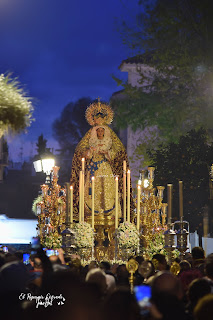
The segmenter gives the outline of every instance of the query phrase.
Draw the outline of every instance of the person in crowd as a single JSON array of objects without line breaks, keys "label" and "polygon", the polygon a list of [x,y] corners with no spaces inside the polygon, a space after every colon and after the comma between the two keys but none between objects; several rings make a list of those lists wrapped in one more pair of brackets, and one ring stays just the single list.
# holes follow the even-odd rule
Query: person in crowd
[{"label": "person in crowd", "polygon": [[87,283],[91,283],[97,285],[100,290],[101,293],[103,297],[105,296],[107,292],[107,288],[106,275],[100,268],[94,268],[90,270],[89,270],[86,276],[86,279],[85,279]]},{"label": "person in crowd", "polygon": [[18,319],[21,314],[21,302],[18,297],[21,293],[25,293],[26,291],[27,284],[29,280],[29,276],[28,271],[25,265],[20,261],[14,261],[6,262],[0,269],[0,313],[2,319]]},{"label": "person in crowd", "polygon": [[211,286],[208,280],[203,278],[201,279],[196,279],[191,282],[189,286],[187,294],[189,303],[188,304],[186,307],[186,309],[190,319],[193,319],[193,312],[195,307],[200,299],[211,292]]},{"label": "person in crowd", "polygon": [[185,313],[183,301],[182,302],[183,296],[183,291],[179,279],[171,273],[167,271],[158,272],[153,281],[151,287],[152,292],[151,297],[151,302],[150,313],[154,319],[162,319],[166,320],[173,319],[173,320],[178,319],[187,319],[187,315]]},{"label": "person in crowd", "polygon": [[183,273],[182,272],[191,270],[191,266],[190,262],[189,262],[186,260],[182,260],[181,262],[180,260],[179,267],[180,265],[180,270],[179,274]]},{"label": "person in crowd", "polygon": [[194,310],[194,319],[197,320],[212,320],[213,318],[213,294],[210,294],[206,295],[198,301],[198,302]]},{"label": "person in crowd", "polygon": [[103,310],[103,320],[115,319],[118,320],[139,320],[141,319],[139,306],[134,296],[134,295],[131,294],[129,290],[124,288],[120,288],[112,293],[106,300],[104,303]]},{"label": "person in crowd", "polygon": [[205,253],[203,248],[201,247],[194,247],[192,250],[191,255],[192,253],[192,266],[194,269],[198,269],[202,274],[203,275],[204,275],[205,259]]},{"label": "person in crowd", "polygon": [[152,258],[152,262],[155,268],[156,272],[161,271],[163,271],[168,270],[168,266],[165,255],[161,254],[157,253],[159,254],[154,254]]},{"label": "person in crowd", "polygon": [[126,268],[126,265],[124,264],[122,264],[118,266],[116,270],[116,286],[119,287],[124,287],[129,288],[129,274]]},{"label": "person in crowd", "polygon": [[208,255],[205,262],[205,266],[204,270],[205,270],[206,279],[210,281],[211,286],[213,289],[213,253],[209,255]]}]

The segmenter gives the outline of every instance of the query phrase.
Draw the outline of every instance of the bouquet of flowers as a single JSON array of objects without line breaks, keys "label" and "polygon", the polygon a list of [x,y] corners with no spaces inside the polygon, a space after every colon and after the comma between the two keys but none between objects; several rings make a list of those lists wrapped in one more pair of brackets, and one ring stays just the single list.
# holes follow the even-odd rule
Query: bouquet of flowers
[{"label": "bouquet of flowers", "polygon": [[62,244],[62,236],[61,236],[56,233],[51,233],[47,235],[41,240],[41,244],[46,248],[51,249],[55,249],[53,250],[60,248],[61,248]]},{"label": "bouquet of flowers", "polygon": [[77,248],[92,248],[92,247],[94,243],[94,235],[93,230],[90,224],[85,222],[80,222],[82,223],[77,223],[74,225],[75,239],[75,244]]},{"label": "bouquet of flowers", "polygon": [[132,250],[136,250],[138,246],[139,242],[139,233],[136,228],[134,224],[132,223],[126,222],[124,222],[119,225],[118,230],[117,236],[118,242],[118,246],[121,248],[131,248]]},{"label": "bouquet of flowers", "polygon": [[32,209],[33,212],[36,216],[37,214],[37,204],[38,204],[43,201],[43,197],[44,196],[40,195],[38,197],[33,200]]}]

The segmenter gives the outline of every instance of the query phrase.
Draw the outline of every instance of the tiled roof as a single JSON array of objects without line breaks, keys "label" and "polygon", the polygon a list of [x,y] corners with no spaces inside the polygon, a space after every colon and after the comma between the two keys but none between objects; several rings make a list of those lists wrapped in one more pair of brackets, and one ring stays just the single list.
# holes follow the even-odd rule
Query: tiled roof
[{"label": "tiled roof", "polygon": [[121,65],[118,67],[121,68],[123,64],[145,64],[143,63],[147,64],[147,62],[151,61],[152,57],[152,52],[149,52],[142,54],[131,57],[126,59],[122,61]]}]

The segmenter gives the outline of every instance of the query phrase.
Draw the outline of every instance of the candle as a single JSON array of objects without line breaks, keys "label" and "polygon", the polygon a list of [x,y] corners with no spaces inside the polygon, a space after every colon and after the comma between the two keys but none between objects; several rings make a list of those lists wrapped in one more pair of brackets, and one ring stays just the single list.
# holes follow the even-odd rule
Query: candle
[{"label": "candle", "polygon": [[116,177],[115,180],[115,229],[119,228],[118,227],[118,177]]},{"label": "candle", "polygon": [[82,171],[80,171],[79,178],[79,222],[83,221],[82,220],[81,216],[82,210]]},{"label": "candle", "polygon": [[179,207],[180,219],[184,218],[183,217],[183,181],[179,181]]},{"label": "candle", "polygon": [[66,223],[69,223],[70,213],[70,203],[69,188],[69,184],[67,181],[66,186]]},{"label": "candle", "polygon": [[130,222],[130,170],[128,170],[127,173],[127,222]]},{"label": "candle", "polygon": [[72,227],[73,221],[73,186],[70,186],[70,221]]},{"label": "candle", "polygon": [[141,189],[140,185],[138,185],[137,190],[137,229],[139,232],[140,224],[140,199]]},{"label": "candle", "polygon": [[125,223],[126,220],[126,161],[123,161],[123,219]]},{"label": "candle", "polygon": [[82,202],[81,208],[82,212],[81,210],[81,218],[83,223],[84,219],[84,183],[85,167],[85,158],[82,158],[82,200],[81,198]]},{"label": "candle", "polygon": [[94,231],[94,210],[95,212],[94,207],[94,193],[95,195],[94,190],[94,180],[95,180],[94,176],[90,179],[92,179],[92,228]]},{"label": "candle", "polygon": [[171,223],[172,213],[172,189],[173,185],[171,184],[167,184],[167,190],[168,206],[168,221],[169,225]]},{"label": "candle", "polygon": [[84,172],[85,168],[85,158],[82,158],[82,172]]}]

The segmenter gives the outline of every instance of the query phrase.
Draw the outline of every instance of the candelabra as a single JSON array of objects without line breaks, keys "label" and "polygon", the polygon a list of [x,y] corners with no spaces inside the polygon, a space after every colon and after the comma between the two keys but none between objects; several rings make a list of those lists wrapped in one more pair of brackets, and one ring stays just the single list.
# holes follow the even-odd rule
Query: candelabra
[{"label": "candelabra", "polygon": [[[177,236],[177,249],[180,253],[181,260],[184,257],[185,253],[188,248],[188,243],[189,227],[189,223],[187,221],[183,221],[183,216],[182,218],[181,216],[180,221],[176,221],[174,224],[174,227],[177,223],[180,227],[176,234]],[[185,224],[187,227],[187,229],[184,228]]]},{"label": "candelabra", "polygon": [[157,186],[157,195],[156,190],[153,186],[154,177],[154,173],[155,167],[148,167],[148,179],[145,179],[145,170],[140,171],[140,175],[138,183],[141,187],[141,221],[142,233],[141,237],[143,246],[146,250],[150,245],[151,243],[155,242],[156,236],[163,232],[167,227],[166,222],[167,212],[166,214],[167,208],[167,203],[162,203],[163,199],[163,192],[165,188],[162,186]]},{"label": "candelabra", "polygon": [[51,180],[50,184],[44,184],[41,186],[42,192],[42,201],[38,202],[37,206],[38,226],[37,224],[38,234],[42,245],[50,249],[55,249],[61,247],[61,233],[64,229],[65,215],[66,204],[65,197],[65,189],[63,189],[57,184],[58,178],[58,173],[59,167],[55,166],[51,172]]}]

